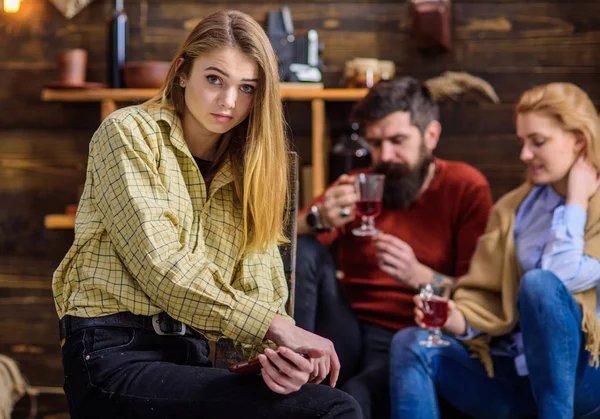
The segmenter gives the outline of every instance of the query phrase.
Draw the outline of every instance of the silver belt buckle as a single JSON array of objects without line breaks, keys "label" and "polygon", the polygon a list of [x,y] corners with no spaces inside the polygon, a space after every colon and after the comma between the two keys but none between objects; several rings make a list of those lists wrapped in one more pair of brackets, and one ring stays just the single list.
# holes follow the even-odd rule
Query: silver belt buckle
[{"label": "silver belt buckle", "polygon": [[[166,313],[162,312],[152,316],[152,325],[155,332],[159,335],[167,336],[172,335],[177,336],[181,336],[185,335],[186,331],[186,324],[182,322],[174,320]],[[172,326],[169,331],[169,325],[173,326],[175,321],[176,325],[181,325],[182,328],[175,330]]]}]

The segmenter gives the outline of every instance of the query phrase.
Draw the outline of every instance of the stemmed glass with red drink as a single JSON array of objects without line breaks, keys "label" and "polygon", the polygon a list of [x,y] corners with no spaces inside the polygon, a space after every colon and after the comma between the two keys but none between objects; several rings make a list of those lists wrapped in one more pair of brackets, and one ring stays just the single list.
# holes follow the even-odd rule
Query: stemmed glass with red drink
[{"label": "stemmed glass with red drink", "polygon": [[382,198],[384,186],[385,175],[381,174],[367,173],[361,173],[355,176],[355,186],[359,199],[356,203],[356,209],[361,218],[361,226],[352,230],[352,233],[357,236],[372,236],[381,232],[374,227],[374,218],[380,214],[382,207]]},{"label": "stemmed glass with red drink", "polygon": [[450,296],[453,284],[450,280],[440,278],[436,277],[434,280],[421,286],[420,292],[420,296],[423,302],[423,312],[424,316],[423,321],[428,328],[429,332],[428,340],[420,341],[420,345],[432,348],[448,346],[450,343],[442,338],[440,329],[446,322],[448,318],[448,300]]}]

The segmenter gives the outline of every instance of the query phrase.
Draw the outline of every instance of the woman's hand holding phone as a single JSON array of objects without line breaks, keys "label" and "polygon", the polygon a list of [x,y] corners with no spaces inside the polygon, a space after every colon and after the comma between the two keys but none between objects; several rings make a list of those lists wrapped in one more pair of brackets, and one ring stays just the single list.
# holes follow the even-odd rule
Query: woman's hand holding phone
[{"label": "woman's hand holding phone", "polygon": [[265,337],[281,347],[290,348],[295,351],[305,353],[312,359],[313,369],[309,381],[313,383],[321,383],[330,373],[330,383],[331,387],[335,387],[339,376],[340,366],[340,362],[334,347],[333,343],[329,340],[300,328],[292,324],[278,315],[275,315]]},{"label": "woman's hand holding phone", "polygon": [[[293,351],[285,347],[280,347],[277,352],[267,348],[265,353],[254,359],[233,364],[229,366],[229,370],[234,373],[247,375],[261,373],[265,382],[272,391],[282,394],[288,394],[297,390],[308,382],[320,383],[323,378],[319,378],[319,361],[323,356],[323,351],[305,348],[301,348],[299,352]],[[315,358],[311,358],[308,354],[302,351],[310,352]],[[308,374],[306,377],[306,370],[308,362]],[[280,368],[282,364],[285,368]]]},{"label": "woman's hand holding phone", "polygon": [[258,359],[262,367],[261,373],[264,383],[274,392],[280,394],[289,394],[299,390],[302,386],[308,382],[314,367],[314,363],[312,359],[307,359],[301,354],[283,346],[278,348],[277,352],[269,348],[265,349],[264,354],[259,355]]},{"label": "woman's hand holding phone", "polygon": [[[248,375],[257,374],[261,371],[262,367],[258,357],[250,360],[243,361],[229,365],[229,371],[236,374]],[[306,359],[310,359],[307,354],[303,353],[298,353]]]}]

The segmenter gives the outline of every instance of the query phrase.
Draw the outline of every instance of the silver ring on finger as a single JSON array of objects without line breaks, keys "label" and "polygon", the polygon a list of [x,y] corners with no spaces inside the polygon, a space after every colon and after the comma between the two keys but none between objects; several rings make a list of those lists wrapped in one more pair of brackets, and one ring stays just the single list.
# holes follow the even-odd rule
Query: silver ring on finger
[{"label": "silver ring on finger", "polygon": [[340,216],[343,217],[348,217],[350,215],[350,211],[349,208],[345,207],[342,207],[340,211]]}]

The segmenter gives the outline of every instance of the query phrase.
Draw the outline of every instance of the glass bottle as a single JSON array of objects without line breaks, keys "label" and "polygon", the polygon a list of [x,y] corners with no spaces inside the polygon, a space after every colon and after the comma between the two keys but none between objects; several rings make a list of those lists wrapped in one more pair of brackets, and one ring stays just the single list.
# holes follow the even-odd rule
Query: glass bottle
[{"label": "glass bottle", "polygon": [[115,0],[113,9],[110,16],[108,26],[107,64],[108,70],[108,83],[110,88],[118,88],[125,87],[123,80],[123,67],[127,59],[128,37],[128,19],[123,6],[123,0]]},{"label": "glass bottle", "polygon": [[333,182],[341,175],[357,169],[369,167],[371,164],[371,156],[368,145],[358,132],[359,126],[356,122],[351,125],[351,133],[342,135],[331,151],[329,157],[329,183]]}]

